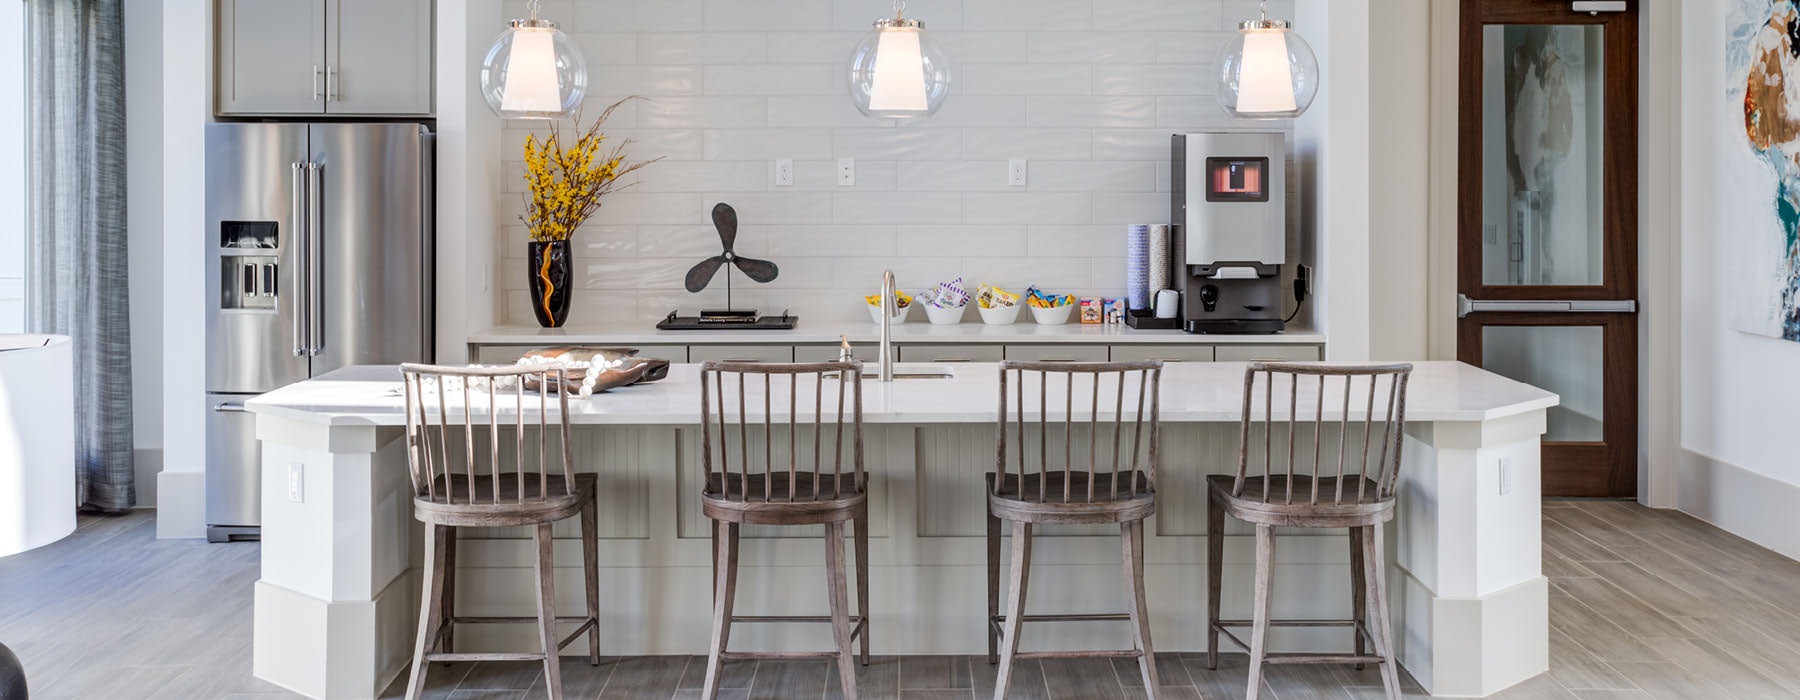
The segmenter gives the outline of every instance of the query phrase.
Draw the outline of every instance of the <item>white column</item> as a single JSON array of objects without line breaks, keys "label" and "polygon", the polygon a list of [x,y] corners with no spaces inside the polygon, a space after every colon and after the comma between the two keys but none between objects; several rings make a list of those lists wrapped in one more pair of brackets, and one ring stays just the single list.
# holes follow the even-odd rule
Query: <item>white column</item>
[{"label": "white column", "polygon": [[1545,430],[1545,411],[1535,411],[1485,422],[1417,424],[1409,427],[1407,466],[1401,476],[1394,562],[1399,575],[1390,582],[1393,610],[1403,626],[1396,640],[1402,663],[1432,696],[1484,697],[1548,670],[1548,580],[1541,575],[1540,439]]}]

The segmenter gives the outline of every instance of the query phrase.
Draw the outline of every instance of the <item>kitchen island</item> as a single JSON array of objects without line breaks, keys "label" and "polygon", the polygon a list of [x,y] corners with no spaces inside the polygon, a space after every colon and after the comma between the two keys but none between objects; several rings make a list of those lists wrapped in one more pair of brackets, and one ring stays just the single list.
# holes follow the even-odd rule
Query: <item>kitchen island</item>
[{"label": "kitchen island", "polygon": [[[255,588],[254,674],[314,698],[372,698],[409,663],[417,610],[420,528],[412,518],[397,368],[350,367],[249,400],[264,449],[262,575]],[[1408,421],[1397,520],[1389,531],[1391,609],[1401,663],[1434,696],[1484,697],[1545,671],[1548,664],[1548,585],[1540,570],[1539,442],[1556,395],[1458,362],[1417,362],[1407,401]],[[871,476],[871,618],[875,651],[888,654],[985,653],[984,472],[992,468],[998,365],[973,363],[947,366],[953,377],[865,383],[866,456]],[[703,654],[710,623],[709,530],[699,508],[698,367],[675,364],[665,380],[596,396],[571,406],[578,469],[600,473],[602,648],[606,654]],[[1158,511],[1146,529],[1148,597],[1158,651],[1205,650],[1205,475],[1234,469],[1244,367],[1243,363],[1173,363],[1165,369],[1160,411],[1164,425]],[[1116,531],[1045,527],[1035,547],[1031,612],[1087,612],[1122,609]],[[737,608],[747,614],[790,614],[823,610],[822,546],[814,533],[746,530]],[[1278,553],[1273,611],[1277,617],[1340,617],[1350,608],[1347,537],[1328,532],[1284,533]],[[522,530],[467,533],[459,546],[458,613],[472,615],[520,614],[531,609],[531,542]],[[734,649],[822,649],[831,646],[824,625],[754,625],[733,631]],[[1124,626],[1100,621],[1034,628],[1024,638],[1030,648],[1096,647],[1126,643]],[[1225,616],[1247,616],[1253,555],[1249,529],[1233,528],[1225,552]],[[558,527],[558,606],[567,611],[580,606],[580,550],[571,521]],[[465,627],[457,633],[459,649],[535,649],[531,629],[521,625]],[[1282,629],[1271,634],[1271,650],[1295,651],[1348,644],[1342,630]],[[1327,393],[1326,418],[1342,402]],[[1314,405],[1303,386],[1300,406]]]}]

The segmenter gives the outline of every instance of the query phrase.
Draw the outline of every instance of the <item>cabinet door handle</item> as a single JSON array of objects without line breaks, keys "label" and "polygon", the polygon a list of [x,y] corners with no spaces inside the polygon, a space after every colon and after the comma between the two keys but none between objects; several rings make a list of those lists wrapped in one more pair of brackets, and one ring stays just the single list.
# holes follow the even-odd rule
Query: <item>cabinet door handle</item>
[{"label": "cabinet door handle", "polygon": [[339,89],[341,81],[339,77],[337,68],[333,65],[328,65],[327,70],[327,101],[341,101],[339,94]]},{"label": "cabinet door handle", "polygon": [[321,84],[322,70],[320,66],[316,64],[313,66],[312,83],[312,101],[319,101],[322,95]]}]

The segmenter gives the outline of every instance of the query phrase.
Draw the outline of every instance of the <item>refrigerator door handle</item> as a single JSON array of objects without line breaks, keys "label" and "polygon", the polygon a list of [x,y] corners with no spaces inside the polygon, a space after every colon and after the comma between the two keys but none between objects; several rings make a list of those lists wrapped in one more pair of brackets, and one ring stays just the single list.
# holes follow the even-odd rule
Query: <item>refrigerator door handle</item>
[{"label": "refrigerator door handle", "polygon": [[323,207],[322,203],[321,164],[309,161],[306,165],[308,177],[308,221],[306,303],[308,356],[317,356],[322,351],[324,344],[322,325],[320,321],[322,302],[320,291],[323,285],[323,264],[321,251]]},{"label": "refrigerator door handle", "polygon": [[212,407],[213,412],[228,413],[248,413],[249,411],[241,401],[239,402],[221,402],[215,403]]},{"label": "refrigerator door handle", "polygon": [[307,221],[307,201],[302,170],[308,164],[300,162],[292,162],[291,169],[293,177],[291,188],[291,220],[286,243],[294,252],[295,288],[292,295],[293,313],[293,354],[297,357],[305,357],[308,352],[307,326],[306,319],[309,313],[306,300],[308,266],[306,232],[309,228]]}]

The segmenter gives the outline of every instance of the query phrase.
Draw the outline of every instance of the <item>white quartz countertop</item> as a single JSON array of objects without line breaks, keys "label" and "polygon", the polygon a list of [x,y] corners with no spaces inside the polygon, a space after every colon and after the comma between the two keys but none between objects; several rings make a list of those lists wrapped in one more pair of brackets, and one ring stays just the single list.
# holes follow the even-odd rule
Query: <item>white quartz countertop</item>
[{"label": "white quartz countertop", "polygon": [[[1325,336],[1311,329],[1295,328],[1276,334],[1192,334],[1177,330],[1141,330],[1115,324],[1078,324],[1044,325],[1028,322],[1000,325],[977,323],[941,324],[910,322],[892,326],[892,341],[899,343],[1060,343],[1235,344],[1258,345],[1289,344],[1324,344]],[[879,326],[871,322],[815,322],[802,319],[793,330],[658,331],[649,325],[624,323],[550,329],[529,326],[505,326],[478,331],[467,338],[471,344],[735,344],[739,345],[776,344],[838,343],[841,335],[858,344],[878,342]]]},{"label": "white quartz countertop", "polygon": [[[898,372],[944,369],[954,374],[948,379],[916,378],[884,383],[870,379],[863,382],[865,422],[908,424],[992,422],[997,417],[998,364],[975,363],[940,365],[901,363]],[[261,395],[245,403],[252,413],[334,425],[404,425],[400,376],[396,366],[358,366],[339,370]],[[1560,399],[1553,393],[1458,362],[1415,362],[1406,403],[1408,421],[1486,421],[1555,406]],[[698,423],[700,406],[699,365],[677,364],[662,381],[626,387],[571,403],[571,422],[583,424],[681,425]],[[1236,422],[1242,409],[1245,363],[1212,363],[1172,363],[1163,370],[1160,413],[1165,422]],[[1344,401],[1341,385],[1328,383],[1324,402],[1326,419],[1339,418]],[[1310,417],[1318,397],[1309,379],[1303,382],[1299,404],[1303,418]],[[1367,389],[1350,400],[1352,419],[1361,414]],[[502,416],[513,413],[511,398],[499,401]],[[759,399],[751,398],[751,418],[760,420]],[[1286,409],[1278,405],[1274,415],[1283,419]],[[810,421],[810,406],[800,416]],[[1028,394],[1026,406],[1038,403]]]}]

